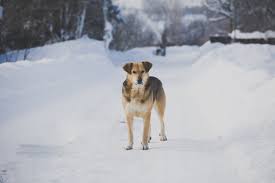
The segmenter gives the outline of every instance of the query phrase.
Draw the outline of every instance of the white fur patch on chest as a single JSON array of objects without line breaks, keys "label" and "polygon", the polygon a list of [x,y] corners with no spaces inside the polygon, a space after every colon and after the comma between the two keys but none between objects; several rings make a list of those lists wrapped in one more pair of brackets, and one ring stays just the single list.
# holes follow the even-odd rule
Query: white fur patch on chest
[{"label": "white fur patch on chest", "polygon": [[144,113],[148,110],[147,105],[141,103],[136,101],[133,101],[129,102],[126,106],[126,111],[129,113]]}]

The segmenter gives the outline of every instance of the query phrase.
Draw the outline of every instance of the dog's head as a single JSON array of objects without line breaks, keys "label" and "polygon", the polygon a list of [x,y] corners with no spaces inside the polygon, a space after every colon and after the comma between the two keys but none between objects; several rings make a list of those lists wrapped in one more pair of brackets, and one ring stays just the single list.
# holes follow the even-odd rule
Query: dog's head
[{"label": "dog's head", "polygon": [[137,86],[143,86],[146,82],[149,77],[149,70],[151,69],[152,65],[153,64],[147,61],[143,61],[143,62],[132,63],[128,63],[123,66],[123,68],[127,73],[127,78],[129,81]]}]

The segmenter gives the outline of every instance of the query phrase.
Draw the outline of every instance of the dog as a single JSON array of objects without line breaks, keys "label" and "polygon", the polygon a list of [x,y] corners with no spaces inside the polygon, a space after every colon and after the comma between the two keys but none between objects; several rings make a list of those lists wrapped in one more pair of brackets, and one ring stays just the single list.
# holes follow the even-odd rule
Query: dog
[{"label": "dog", "polygon": [[160,141],[167,141],[165,130],[164,119],[163,121],[164,116],[166,101],[166,96],[163,88],[162,83],[157,77],[149,76],[149,72],[152,67],[152,63],[145,61],[142,62],[132,63],[127,63],[122,67],[127,74],[126,79],[123,83],[122,90],[122,102],[125,114],[128,131],[128,144],[125,149],[129,150],[133,149],[133,123],[134,117],[138,117],[143,118],[144,122],[142,141],[142,150],[148,150],[149,148],[148,143],[152,137],[150,135],[151,131],[151,120],[150,122],[152,108],[155,108],[159,117],[160,123]]}]

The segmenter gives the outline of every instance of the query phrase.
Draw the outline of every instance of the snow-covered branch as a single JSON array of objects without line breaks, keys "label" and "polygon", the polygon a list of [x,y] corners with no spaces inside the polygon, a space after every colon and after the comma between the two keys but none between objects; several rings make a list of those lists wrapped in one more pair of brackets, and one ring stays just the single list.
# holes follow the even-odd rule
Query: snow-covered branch
[{"label": "snow-covered branch", "polygon": [[224,16],[228,18],[232,18],[233,17],[233,13],[232,13],[233,11],[231,6],[229,4],[229,7],[225,8],[225,3],[227,3],[220,0],[216,0],[214,1],[210,4],[208,0],[204,0],[202,1],[204,6],[209,10],[216,13]]},{"label": "snow-covered branch", "polygon": [[222,17],[210,18],[209,17],[209,21],[214,22],[220,21],[226,19],[226,17],[224,16],[220,16]]},{"label": "snow-covered branch", "polygon": [[76,35],[79,39],[81,37],[83,32],[85,19],[86,17],[86,7],[87,9],[86,5],[85,5],[82,11],[81,16],[78,17],[77,27],[76,31]]}]

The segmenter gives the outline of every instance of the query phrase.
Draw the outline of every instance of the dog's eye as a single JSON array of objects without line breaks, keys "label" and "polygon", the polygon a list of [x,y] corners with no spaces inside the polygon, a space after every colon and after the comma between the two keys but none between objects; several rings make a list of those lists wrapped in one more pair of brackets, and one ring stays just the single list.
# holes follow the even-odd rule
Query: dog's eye
[{"label": "dog's eye", "polygon": [[144,73],[146,71],[142,70],[141,73]]},{"label": "dog's eye", "polygon": [[136,74],[136,71],[133,71],[134,74]]}]

